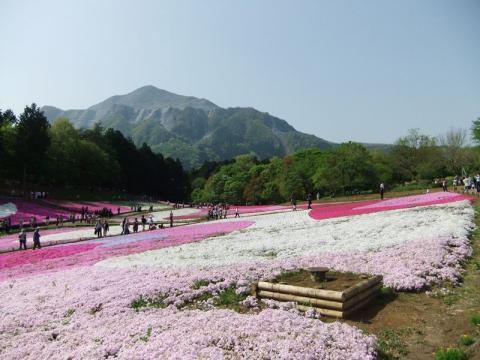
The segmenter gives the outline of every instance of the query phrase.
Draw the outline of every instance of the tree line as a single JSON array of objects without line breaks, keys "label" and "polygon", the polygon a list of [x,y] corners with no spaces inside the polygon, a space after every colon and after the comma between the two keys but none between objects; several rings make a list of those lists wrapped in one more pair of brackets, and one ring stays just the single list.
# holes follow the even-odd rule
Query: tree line
[{"label": "tree line", "polygon": [[[433,137],[422,134],[417,129],[413,129],[405,136],[400,138],[391,146],[383,148],[369,149],[359,143],[349,142],[328,150],[312,149],[305,149],[283,158],[275,158],[265,161],[259,161],[256,157],[248,155],[238,156],[232,161],[217,164],[209,163],[191,173],[192,197],[193,202],[217,202],[261,204],[286,202],[292,198],[303,199],[310,193],[315,197],[317,193],[323,196],[332,196],[377,191],[380,183],[386,184],[387,188],[409,189],[431,187],[435,179],[444,179],[480,171],[480,153],[477,148],[468,144],[468,136],[466,130],[454,129],[439,137]],[[475,142],[480,143],[480,118],[472,124],[472,137]]]},{"label": "tree line", "polygon": [[[40,109],[34,104],[26,107],[18,117],[10,110],[0,111],[0,178],[15,184],[23,184],[25,191],[26,184],[54,188],[79,188],[94,191],[110,190],[121,193],[149,195],[165,200],[178,201],[266,204],[287,202],[292,198],[303,199],[309,192],[313,195],[330,196],[376,191],[381,181],[389,188],[411,189],[431,186],[432,180],[475,173],[480,170],[480,152],[477,147],[469,145],[467,130],[451,130],[439,137],[427,136],[414,129],[391,145],[384,148],[368,149],[359,143],[347,142],[328,150],[314,148],[301,150],[283,158],[276,157],[261,161],[251,155],[242,155],[230,160],[219,162],[211,161],[187,174],[179,161],[155,153],[145,144],[137,148],[131,139],[125,138],[120,131],[102,128],[98,123],[91,129],[75,129],[68,119],[60,118],[50,124]],[[480,145],[480,118],[472,123],[472,140]]]},{"label": "tree line", "polygon": [[187,200],[190,194],[189,178],[179,161],[155,153],[145,144],[137,149],[132,140],[124,137],[121,132],[110,129],[104,129],[98,124],[92,129],[75,129],[67,118],[59,118],[51,125],[38,106],[33,104],[26,107],[18,117],[10,110],[0,111],[0,177],[23,185],[30,184],[37,186],[78,188],[99,191],[106,189],[113,191],[154,196],[165,200],[178,201]]}]

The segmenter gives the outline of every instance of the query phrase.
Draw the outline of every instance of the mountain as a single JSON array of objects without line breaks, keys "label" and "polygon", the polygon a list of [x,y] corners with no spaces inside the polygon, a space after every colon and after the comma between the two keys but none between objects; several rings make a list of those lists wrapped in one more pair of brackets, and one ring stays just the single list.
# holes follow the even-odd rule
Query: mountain
[{"label": "mountain", "polygon": [[206,160],[226,160],[241,154],[253,154],[262,159],[278,156],[282,157],[302,148],[313,147],[325,149],[336,145],[318,137],[300,132],[283,120],[252,108],[222,108],[205,99],[179,95],[151,86],[144,86],[128,94],[113,96],[100,103],[83,110],[64,110],[51,106],[43,106],[42,110],[51,123],[59,117],[66,117],[78,128],[88,128],[99,122],[105,128],[110,127],[119,130],[126,136],[131,137],[138,146],[146,142],[155,151],[174,158],[179,158],[187,169],[199,166]]}]

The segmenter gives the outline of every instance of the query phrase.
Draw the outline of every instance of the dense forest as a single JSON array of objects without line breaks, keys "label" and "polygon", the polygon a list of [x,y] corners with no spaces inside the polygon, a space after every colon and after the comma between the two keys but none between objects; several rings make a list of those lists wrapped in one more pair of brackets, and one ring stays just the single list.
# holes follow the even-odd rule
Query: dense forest
[{"label": "dense forest", "polygon": [[[236,157],[235,160],[215,166],[210,162],[191,174],[192,198],[193,202],[215,202],[242,203],[246,202],[258,204],[279,203],[290,200],[292,196],[297,199],[305,199],[308,193],[330,196],[377,191],[380,183],[385,183],[387,189],[404,190],[433,187],[435,179],[443,179],[455,176],[469,175],[480,170],[480,153],[477,148],[468,146],[468,136],[465,130],[450,130],[444,135],[437,138],[424,135],[414,128],[405,136],[399,139],[388,149],[368,149],[358,143],[348,142],[334,148],[325,150],[315,149],[305,149],[283,158],[273,158],[267,161],[259,161],[254,157],[246,155]],[[480,141],[480,119],[473,123],[472,129],[474,141]]]},{"label": "dense forest", "polygon": [[77,188],[95,191],[109,190],[121,193],[148,195],[173,201],[181,201],[189,198],[190,191],[188,177],[179,161],[156,154],[146,145],[137,148],[131,140],[124,137],[121,132],[96,126],[92,129],[84,130],[76,130],[67,118],[59,118],[53,124],[49,123],[43,113],[36,105],[26,106],[23,113],[18,117],[10,110],[0,111],[0,177],[23,187],[27,184],[45,189],[53,187]]}]

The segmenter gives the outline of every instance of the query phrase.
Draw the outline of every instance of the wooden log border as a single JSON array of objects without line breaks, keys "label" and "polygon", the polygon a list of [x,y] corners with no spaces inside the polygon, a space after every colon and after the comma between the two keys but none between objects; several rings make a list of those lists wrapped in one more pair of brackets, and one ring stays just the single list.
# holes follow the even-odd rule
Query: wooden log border
[{"label": "wooden log border", "polygon": [[363,280],[343,291],[338,291],[318,289],[260,281],[252,285],[252,294],[260,298],[265,298],[283,301],[292,301],[297,303],[297,308],[303,311],[313,307],[319,314],[332,317],[341,318],[348,317],[369,303],[377,294],[382,285],[382,276],[374,276],[370,278]]}]

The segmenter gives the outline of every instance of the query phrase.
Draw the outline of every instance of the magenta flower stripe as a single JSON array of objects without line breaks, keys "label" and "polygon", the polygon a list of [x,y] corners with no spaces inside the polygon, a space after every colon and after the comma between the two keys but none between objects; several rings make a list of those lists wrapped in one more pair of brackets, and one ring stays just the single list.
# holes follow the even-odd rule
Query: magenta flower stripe
[{"label": "magenta flower stripe", "polygon": [[394,210],[414,207],[448,203],[465,200],[475,200],[472,197],[457,193],[443,192],[432,193],[384,200],[365,201],[350,203],[332,204],[314,207],[309,214],[313,219],[318,220],[347,216],[367,214],[382,211]]},{"label": "magenta flower stripe", "polygon": [[142,232],[125,236],[118,236],[96,240],[92,240],[79,244],[70,244],[46,247],[39,250],[21,251],[10,253],[0,254],[0,280],[19,277],[48,272],[52,272],[79,266],[92,265],[99,261],[110,257],[126,255],[198,241],[214,235],[227,233],[245,228],[253,224],[253,221],[237,221],[233,222],[204,224],[170,228],[161,230]]}]

